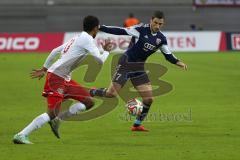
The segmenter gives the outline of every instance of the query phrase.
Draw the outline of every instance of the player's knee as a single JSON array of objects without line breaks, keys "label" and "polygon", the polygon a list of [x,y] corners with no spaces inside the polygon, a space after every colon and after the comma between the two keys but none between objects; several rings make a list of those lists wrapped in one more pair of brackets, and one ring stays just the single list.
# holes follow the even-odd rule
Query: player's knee
[{"label": "player's knee", "polygon": [[143,98],[143,103],[150,106],[153,102],[154,100],[154,98],[152,97],[146,97],[148,98]]},{"label": "player's knee", "polygon": [[50,118],[50,119],[54,119],[58,114],[61,106],[62,100],[62,98],[61,97],[49,96],[47,97],[48,107],[48,112],[47,112]]},{"label": "player's knee", "polygon": [[47,114],[48,114],[51,120],[55,118],[57,116],[55,111],[53,110],[48,110]]},{"label": "player's knee", "polygon": [[86,110],[87,110],[91,109],[94,105],[95,103],[93,101],[89,101],[86,106]]},{"label": "player's knee", "polygon": [[90,98],[86,98],[84,102],[85,106],[86,106],[86,110],[87,110],[91,109],[94,105],[95,104],[92,98],[88,97]]}]

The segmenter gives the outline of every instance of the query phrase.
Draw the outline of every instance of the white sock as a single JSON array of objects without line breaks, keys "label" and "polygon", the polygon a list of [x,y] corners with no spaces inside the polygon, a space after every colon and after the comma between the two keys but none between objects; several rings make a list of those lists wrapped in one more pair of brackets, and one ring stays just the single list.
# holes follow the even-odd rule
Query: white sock
[{"label": "white sock", "polygon": [[20,132],[18,133],[21,134],[28,136],[31,132],[32,132],[37,129],[41,128],[43,124],[44,124],[50,121],[50,118],[48,114],[46,113],[44,113],[42,114],[37,117],[26,127]]},{"label": "white sock", "polygon": [[79,102],[77,103],[76,103],[71,106],[70,105],[69,112],[72,114],[77,114],[77,112],[81,112],[86,110],[86,107],[83,103]]},{"label": "white sock", "polygon": [[62,120],[66,119],[72,116],[77,114],[79,112],[85,111],[86,109],[86,107],[83,103],[79,102],[77,103],[76,103],[71,106],[70,106],[69,110],[59,114],[58,117],[59,118]]}]

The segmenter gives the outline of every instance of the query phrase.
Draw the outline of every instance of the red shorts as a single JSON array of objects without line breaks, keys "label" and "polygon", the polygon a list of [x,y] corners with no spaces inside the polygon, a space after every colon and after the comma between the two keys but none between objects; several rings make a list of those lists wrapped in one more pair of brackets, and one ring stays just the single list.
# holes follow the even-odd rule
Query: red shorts
[{"label": "red shorts", "polygon": [[87,89],[83,87],[79,84],[76,82],[72,80],[71,81],[67,81],[63,78],[58,76],[53,73],[48,72],[47,74],[43,92],[42,95],[48,99],[48,108],[51,109],[59,108],[61,104],[61,102],[65,99],[69,99],[69,98],[80,101],[84,101],[86,99],[84,98],[90,97],[90,95]]}]

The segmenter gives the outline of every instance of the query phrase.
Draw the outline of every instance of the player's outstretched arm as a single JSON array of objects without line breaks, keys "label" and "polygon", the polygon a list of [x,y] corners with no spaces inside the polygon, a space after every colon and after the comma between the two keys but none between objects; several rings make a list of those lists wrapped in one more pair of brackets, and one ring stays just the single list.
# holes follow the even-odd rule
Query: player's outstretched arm
[{"label": "player's outstretched arm", "polygon": [[120,27],[112,26],[101,25],[99,29],[100,31],[111,34],[118,35],[128,35],[128,34],[125,29],[125,28]]},{"label": "player's outstretched arm", "polygon": [[178,59],[176,58],[174,54],[172,54],[167,45],[162,45],[160,48],[160,49],[164,56],[166,60],[173,64],[174,64],[180,67],[185,70],[187,70],[187,65]]},{"label": "player's outstretched arm", "polygon": [[89,42],[85,44],[85,49],[87,49],[90,54],[96,59],[98,63],[102,65],[106,60],[109,55],[109,51],[113,50],[112,49],[112,45],[110,41],[111,40],[106,40],[104,45],[102,47],[103,50],[102,55],[100,52],[98,48],[94,42],[93,41],[89,41]]},{"label": "player's outstretched arm", "polygon": [[102,47],[104,51],[110,52],[112,49],[112,44],[110,39],[106,39],[105,42],[105,44],[102,44]]},{"label": "player's outstretched arm", "polygon": [[48,69],[52,64],[56,56],[59,55],[64,48],[66,44],[64,44],[52,50],[51,52],[45,61],[43,67],[47,68]]},{"label": "player's outstretched arm", "polygon": [[137,37],[139,37],[139,33],[135,27],[135,26],[129,28],[125,28],[113,26],[109,26],[101,25],[99,29],[100,31],[111,34],[118,35],[127,35]]},{"label": "player's outstretched arm", "polygon": [[187,70],[187,66],[184,62],[180,61],[179,61],[175,64],[185,70]]}]

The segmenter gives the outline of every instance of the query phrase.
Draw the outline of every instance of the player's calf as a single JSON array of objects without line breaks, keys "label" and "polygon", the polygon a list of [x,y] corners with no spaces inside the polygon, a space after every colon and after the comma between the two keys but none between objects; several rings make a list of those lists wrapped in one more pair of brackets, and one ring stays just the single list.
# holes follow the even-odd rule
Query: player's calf
[{"label": "player's calf", "polygon": [[38,116],[28,125],[21,131],[14,136],[13,141],[14,143],[21,144],[30,144],[32,143],[28,140],[28,136],[34,131],[40,128],[46,123],[50,121],[50,118],[48,114],[46,113],[44,113]]},{"label": "player's calf", "polygon": [[69,107],[69,109],[63,112],[58,114],[58,116],[54,118],[54,119],[49,122],[49,124],[51,128],[52,131],[57,138],[60,138],[59,130],[60,124],[62,120],[66,120],[75,115],[77,115],[78,112],[82,112],[86,110],[87,109],[86,105],[85,105],[86,103],[87,105],[88,103],[88,107],[90,107],[95,104],[94,103],[90,101],[87,101],[86,100],[84,105],[83,103],[80,102],[76,103]]},{"label": "player's calf", "polygon": [[153,101],[153,97],[149,97],[145,98],[144,96],[143,101],[143,109],[140,115],[138,115],[133,125],[133,127],[136,127],[141,126],[142,121],[144,120],[148,113],[150,109],[150,107]]}]

